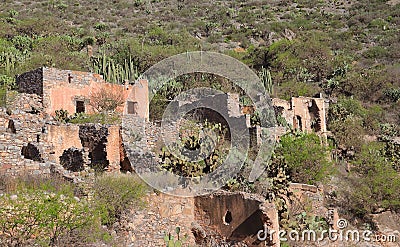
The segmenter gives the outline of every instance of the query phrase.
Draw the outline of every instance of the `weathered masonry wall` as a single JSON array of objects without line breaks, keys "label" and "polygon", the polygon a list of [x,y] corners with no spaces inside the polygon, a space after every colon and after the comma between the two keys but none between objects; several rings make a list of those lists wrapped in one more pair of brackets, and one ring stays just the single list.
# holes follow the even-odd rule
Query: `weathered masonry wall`
[{"label": "weathered masonry wall", "polygon": [[42,132],[45,124],[45,118],[41,113],[42,106],[40,96],[21,93],[19,94],[8,95],[7,100],[8,109],[0,108],[0,173],[7,175],[14,175],[26,173],[35,174],[43,174],[50,173],[50,169],[51,163],[45,162],[46,158],[43,154],[51,152],[51,147],[42,141],[46,134]]},{"label": "weathered masonry wall", "polygon": [[[108,171],[119,171],[121,168],[121,163],[125,158],[123,150],[120,132],[120,126],[115,125],[109,126],[81,125],[70,125],[55,123],[42,111],[41,96],[34,94],[14,93],[7,96],[7,108],[0,108],[0,170],[1,174],[15,176],[26,173],[35,174],[49,174],[51,167],[58,167],[58,170],[66,173],[80,171],[85,168],[84,164],[88,167],[96,167],[100,165]],[[125,161],[124,167],[129,170],[130,165],[129,161]],[[62,159],[64,163],[64,169],[61,163]]]},{"label": "weathered masonry wall", "polygon": [[30,94],[43,95],[43,69],[41,68],[36,69],[36,70],[24,73],[17,77],[16,82],[19,87],[19,92],[24,93]]},{"label": "weathered masonry wall", "polygon": [[[175,229],[178,225],[181,229],[181,236],[188,235],[187,243],[191,246],[226,246],[260,246],[279,246],[279,239],[276,238],[266,244],[257,240],[257,231],[264,229],[264,224],[270,229],[279,230],[278,215],[275,206],[271,203],[267,202],[261,197],[257,195],[240,192],[234,192],[220,191],[209,195],[194,197],[178,197],[170,195],[152,193],[146,198],[147,204],[146,208],[142,210],[133,210],[128,214],[127,225],[129,238],[132,242],[134,246],[140,247],[145,246],[165,246],[164,236],[169,233],[176,238]],[[228,211],[231,216],[226,216]]]},{"label": "weathered masonry wall", "polygon": [[43,102],[47,113],[53,115],[55,110],[64,109],[71,113],[76,113],[76,105],[78,101],[84,102],[86,113],[93,113],[94,109],[89,104],[91,96],[97,93],[101,90],[105,90],[113,94],[120,95],[124,101],[124,104],[117,109],[118,111],[127,113],[127,106],[125,105],[125,101],[129,100],[136,103],[136,114],[144,118],[148,118],[148,88],[147,81],[143,80],[140,81],[134,85],[125,85],[108,83],[102,79],[101,75],[85,72],[65,70],[60,70],[53,68],[43,68]]},{"label": "weathered masonry wall", "polygon": [[[249,246],[265,246],[266,242],[260,241],[257,237],[258,230],[263,230],[266,225],[270,229],[279,230],[278,215],[277,211],[273,203],[267,202],[262,196],[240,192],[236,193],[220,191],[211,195],[195,197],[195,218],[202,230],[203,237],[195,233],[197,242],[202,244],[206,243],[211,239],[217,244],[223,244],[227,242],[239,243],[243,243]],[[267,243],[270,246],[279,246],[279,239],[273,235],[273,240]]]},{"label": "weathered masonry wall", "polygon": [[129,246],[141,247],[146,246],[165,246],[164,236],[169,233],[176,238],[175,228],[179,226],[181,229],[180,237],[186,234],[190,237],[185,243],[189,243],[191,246],[195,246],[195,240],[192,231],[192,227],[195,221],[194,214],[194,197],[178,197],[170,195],[153,193],[146,198],[147,206],[142,210],[132,209],[129,220],[130,233],[130,238],[133,245]]},{"label": "weathered masonry wall", "polygon": [[306,132],[314,132],[322,134],[326,134],[327,130],[327,124],[326,117],[328,106],[328,104],[324,98],[297,97],[293,97],[290,102],[280,99],[276,98],[272,99],[273,105],[277,114],[285,119],[287,123],[295,129]]},{"label": "weathered masonry wall", "polygon": [[[61,70],[54,68],[48,68],[44,67],[39,69],[22,74],[17,78],[17,82],[20,92],[39,95],[43,97],[43,105],[45,113],[54,116],[56,110],[62,109],[67,111],[72,114],[77,112],[77,107],[87,113],[92,113],[96,110],[91,106],[90,101],[91,97],[102,90],[111,94],[121,96],[124,103],[116,110],[125,114],[134,114],[146,119],[149,117],[148,94],[148,84],[146,80],[139,80],[134,85],[126,84],[125,85],[108,83],[104,81],[101,75],[87,72],[67,70]],[[132,108],[133,112],[128,111],[128,107],[127,100],[135,107]]]},{"label": "weathered masonry wall", "polygon": [[50,161],[55,163],[60,164],[60,158],[66,150],[73,149],[82,153],[83,159],[87,165],[103,165],[107,171],[119,171],[121,162],[120,155],[120,149],[122,148],[120,145],[120,130],[119,126],[111,126],[105,127],[97,125],[48,125],[48,136],[46,141],[52,144],[53,151],[49,158]]}]

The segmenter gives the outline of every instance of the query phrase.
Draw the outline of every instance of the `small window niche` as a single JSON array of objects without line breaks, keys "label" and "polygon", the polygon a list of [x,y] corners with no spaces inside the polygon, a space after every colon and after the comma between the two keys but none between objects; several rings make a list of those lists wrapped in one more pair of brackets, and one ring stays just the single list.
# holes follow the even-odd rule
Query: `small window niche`
[{"label": "small window niche", "polygon": [[76,103],[76,113],[85,113],[85,102],[80,100],[77,100]]},{"label": "small window niche", "polygon": [[16,134],[16,128],[13,120],[9,120],[7,130],[7,132],[11,133]]},{"label": "small window niche", "polygon": [[139,115],[138,114],[138,102],[134,102],[128,101],[127,104],[127,114]]}]

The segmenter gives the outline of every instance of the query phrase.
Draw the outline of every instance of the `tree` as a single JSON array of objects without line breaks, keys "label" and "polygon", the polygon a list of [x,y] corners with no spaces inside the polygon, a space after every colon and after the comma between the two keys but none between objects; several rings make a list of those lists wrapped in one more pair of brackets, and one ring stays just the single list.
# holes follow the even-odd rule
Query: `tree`
[{"label": "tree", "polygon": [[105,88],[101,88],[101,89],[95,92],[91,93],[90,98],[90,102],[89,104],[97,111],[101,113],[112,112],[113,112],[120,106],[124,104],[123,90],[108,90]]}]

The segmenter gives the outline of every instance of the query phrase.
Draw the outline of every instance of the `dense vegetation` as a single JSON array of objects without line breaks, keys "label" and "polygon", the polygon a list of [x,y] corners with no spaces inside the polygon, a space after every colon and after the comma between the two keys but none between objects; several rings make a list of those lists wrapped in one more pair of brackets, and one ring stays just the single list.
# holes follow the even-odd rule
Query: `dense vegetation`
[{"label": "dense vegetation", "polygon": [[[0,242],[6,246],[54,246],[87,245],[99,241],[112,244],[112,238],[106,230],[100,226],[105,225],[111,225],[117,221],[126,207],[131,206],[138,208],[144,205],[143,198],[147,187],[139,180],[127,175],[102,175],[90,182],[90,186],[84,184],[78,185],[71,183],[60,177],[42,178],[23,176],[17,179],[12,179],[4,177],[0,177],[0,190],[2,191],[0,203]],[[91,194],[93,198],[86,196]]]},{"label": "dense vegetation", "polygon": [[[301,0],[268,2],[256,0],[249,1],[137,0],[90,0],[86,1],[66,0],[11,1],[5,0],[0,3],[0,105],[4,104],[4,91],[15,89],[14,76],[40,66],[53,66],[59,68],[96,71],[102,73],[112,81],[122,83],[122,78],[134,78],[157,62],[171,55],[194,50],[206,50],[219,51],[241,60],[257,72],[269,69],[273,84],[272,96],[288,99],[294,96],[312,96],[320,92],[333,101],[329,111],[329,129],[332,133],[329,148],[320,148],[317,136],[293,134],[284,137],[275,154],[275,164],[285,169],[284,176],[290,176],[291,181],[311,183],[322,181],[326,171],[338,168],[337,174],[350,189],[332,202],[350,210],[354,216],[363,217],[367,214],[384,209],[399,210],[399,147],[390,141],[400,134],[400,5],[397,0],[347,1]],[[155,99],[152,110],[155,115],[160,114],[161,103],[193,84],[194,77],[174,80]],[[226,82],[208,76],[205,81],[214,88],[227,89]],[[107,73],[109,67],[119,68],[117,74]],[[332,159],[326,160],[324,154],[332,152]],[[342,167],[351,167],[344,173]]]}]

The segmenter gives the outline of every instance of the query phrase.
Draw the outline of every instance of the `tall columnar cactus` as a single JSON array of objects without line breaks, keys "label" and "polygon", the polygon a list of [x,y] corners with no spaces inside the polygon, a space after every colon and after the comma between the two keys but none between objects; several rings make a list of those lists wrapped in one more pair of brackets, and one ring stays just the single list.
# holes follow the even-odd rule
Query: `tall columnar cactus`
[{"label": "tall columnar cactus", "polygon": [[15,68],[18,59],[17,55],[10,52],[2,52],[0,55],[0,67],[3,67],[6,73],[6,74],[10,74]]},{"label": "tall columnar cactus", "polygon": [[270,71],[267,69],[263,67],[259,74],[260,74],[260,77],[263,83],[267,93],[269,93],[271,96],[274,92],[274,87]]},{"label": "tall columnar cactus", "polygon": [[101,57],[91,57],[91,65],[94,72],[103,75],[103,78],[108,82],[121,84],[125,82],[125,80],[132,81],[136,80],[139,76],[136,66],[131,58],[125,59],[122,65],[116,62],[111,58],[107,57],[104,52]]}]

